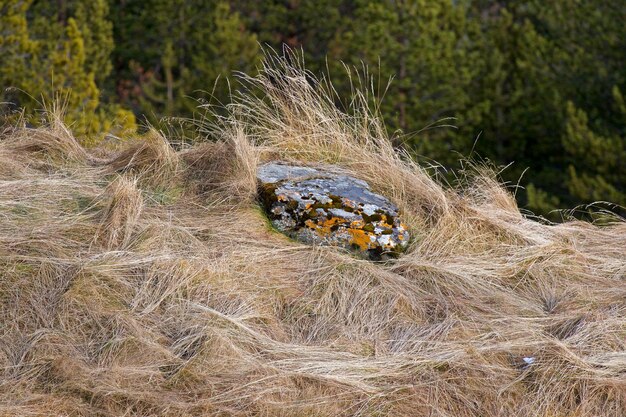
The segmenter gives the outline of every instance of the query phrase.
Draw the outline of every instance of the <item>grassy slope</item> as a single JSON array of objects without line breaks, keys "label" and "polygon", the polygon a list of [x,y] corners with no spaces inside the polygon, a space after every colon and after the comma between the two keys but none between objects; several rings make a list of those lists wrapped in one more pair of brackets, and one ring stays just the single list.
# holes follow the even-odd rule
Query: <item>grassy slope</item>
[{"label": "grassy slope", "polygon": [[[274,61],[257,79],[247,81],[266,99],[244,94],[212,133],[220,140],[176,153],[157,132],[119,152],[97,157],[81,148],[66,128],[54,121],[48,129],[9,129],[0,138],[0,415],[245,415],[624,416],[626,399],[626,224],[618,222],[602,228],[576,221],[544,226],[521,216],[512,197],[488,174],[476,175],[464,189],[444,189],[421,168],[394,152],[376,120],[355,100],[351,117],[334,110],[330,99],[305,82],[301,70]],[[255,201],[255,167],[259,161],[275,158],[335,163],[351,170],[400,205],[415,238],[407,254],[394,263],[373,264],[332,248],[308,247],[272,231]],[[523,357],[535,357],[535,364],[524,366]]]}]

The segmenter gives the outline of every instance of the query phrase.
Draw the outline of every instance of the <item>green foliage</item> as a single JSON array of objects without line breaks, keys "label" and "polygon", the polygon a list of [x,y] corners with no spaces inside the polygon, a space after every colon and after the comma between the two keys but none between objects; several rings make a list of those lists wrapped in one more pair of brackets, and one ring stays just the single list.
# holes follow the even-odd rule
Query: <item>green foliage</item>
[{"label": "green foliage", "polygon": [[517,182],[528,167],[527,178],[535,184],[528,189],[527,204],[530,209],[545,214],[558,207],[558,199],[552,197],[564,194],[563,173],[563,152],[558,132],[561,128],[562,118],[558,77],[552,70],[550,56],[553,52],[553,45],[537,31],[524,5],[510,2],[508,8],[491,6],[471,9],[472,18],[480,21],[480,31],[475,38],[479,59],[474,62],[479,68],[477,77],[472,81],[470,88],[471,104],[464,112],[465,124],[459,133],[463,138],[481,133],[475,147],[477,154],[498,164],[514,163],[502,174],[506,181]]},{"label": "green foliage", "polygon": [[78,1],[75,5],[75,18],[79,25],[79,29],[82,35],[86,53],[86,58],[85,67],[86,71],[94,74],[95,80],[98,84],[102,83],[107,78],[111,71],[112,67],[110,56],[114,48],[113,31],[113,23],[108,19],[109,7],[106,0],[91,0],[89,1]]},{"label": "green foliage", "polygon": [[212,103],[225,103],[229,101],[230,88],[229,81],[234,70],[244,71],[250,70],[259,62],[258,47],[255,35],[246,30],[238,14],[232,11],[228,3],[223,1],[175,0],[130,0],[115,8],[115,21],[120,22],[115,29],[117,39],[114,57],[116,64],[115,75],[125,103],[139,110],[150,121],[156,124],[161,116],[189,116],[196,110],[200,100]]},{"label": "green foliage", "polygon": [[[66,122],[85,145],[93,145],[107,133],[134,130],[134,116],[117,105],[102,105],[100,101],[100,91],[96,83],[96,73],[106,76],[109,50],[106,45],[112,45],[110,22],[105,21],[107,6],[103,1],[95,1],[86,5],[79,1],[64,3],[66,7],[55,8],[48,2],[24,2],[12,0],[3,4],[2,25],[7,24],[8,30],[4,32],[0,44],[4,46],[3,54],[10,64],[1,68],[0,79],[2,85],[12,87],[4,98],[16,106],[23,107],[28,115],[34,115],[35,111],[61,101]],[[37,117],[30,117],[30,122],[37,123]],[[85,36],[80,28],[87,31]]]},{"label": "green foliage", "polygon": [[[614,1],[528,0],[495,1],[445,0],[269,0],[261,2],[238,0],[92,0],[0,0],[0,52],[4,62],[0,67],[0,101],[12,104],[3,110],[25,108],[28,115],[58,97],[68,97],[66,120],[87,145],[98,142],[106,132],[120,136],[135,128],[135,116],[156,124],[165,116],[194,117],[199,103],[228,104],[235,71],[253,73],[262,55],[259,43],[280,51],[286,45],[303,53],[307,68],[318,76],[329,71],[337,93],[337,105],[344,108],[354,86],[367,89],[372,106],[380,112],[395,143],[406,147],[415,157],[438,161],[447,168],[456,166],[458,158],[471,155],[500,166],[511,165],[501,173],[504,180],[522,185],[527,191],[518,195],[521,205],[542,215],[603,199],[626,206],[624,157],[626,153],[626,108],[623,95],[626,90],[626,9]],[[373,82],[354,71],[366,69]]]},{"label": "green foliage", "polygon": [[554,208],[559,206],[560,203],[557,197],[550,195],[544,191],[535,187],[534,183],[529,183],[526,188],[528,206],[543,214],[549,214]]},{"label": "green foliage", "polygon": [[[566,127],[563,139],[563,143],[570,160],[568,171],[567,185],[571,195],[581,202],[606,201],[619,204],[626,207],[626,191],[623,187],[626,182],[626,173],[623,166],[626,159],[626,137],[624,129],[612,131],[606,131],[605,135],[594,132],[590,127],[587,114],[582,110],[576,108],[572,102],[568,102],[566,111],[567,117]],[[613,90],[616,113],[621,113],[623,117],[623,122],[622,126],[626,126],[626,113],[622,96],[619,90],[616,86]]]},{"label": "green foliage", "polygon": [[[283,42],[293,47],[303,46],[308,68],[320,73],[328,66],[339,97],[348,97],[354,83],[364,83],[353,72],[366,66],[374,80],[371,96],[373,105],[378,106],[390,132],[416,155],[436,160],[448,167],[454,166],[459,156],[474,152],[482,158],[501,165],[513,164],[501,174],[506,181],[517,182],[521,177],[530,183],[526,193],[520,193],[520,203],[544,216],[558,208],[564,208],[591,201],[593,196],[574,189],[573,184],[597,182],[595,195],[615,198],[623,187],[622,170],[609,160],[583,164],[583,157],[571,151],[564,139],[573,120],[567,109],[570,101],[582,111],[589,112],[590,125],[576,134],[588,136],[585,129],[600,135],[597,152],[604,152],[602,146],[612,147],[619,156],[625,139],[616,130],[616,107],[606,108],[612,99],[605,94],[615,86],[624,86],[623,68],[625,57],[624,12],[607,0],[592,3],[563,0],[552,2],[526,1],[494,2],[446,1],[353,1],[327,0],[317,7],[306,1],[233,2],[253,31],[264,41],[278,49]],[[611,177],[594,171],[598,163],[615,173]],[[343,76],[345,63],[352,70],[351,79]],[[457,129],[434,127],[453,123]],[[387,90],[387,81],[391,76],[393,80]],[[607,134],[607,118],[612,120]]]},{"label": "green foliage", "polygon": [[[338,31],[329,48],[333,54],[331,62],[341,61],[358,68],[361,62],[369,65],[371,73],[379,82],[376,93],[381,98],[385,95],[380,108],[389,129],[398,133],[418,154],[436,158],[447,164],[457,157],[449,151],[467,145],[457,143],[455,135],[447,129],[422,129],[444,122],[445,118],[454,116],[469,103],[468,88],[476,69],[469,61],[473,57],[470,43],[465,36],[468,26],[463,10],[448,0],[427,1],[426,0],[402,2],[385,1],[381,2],[358,1],[355,6],[353,19]],[[386,90],[387,78],[394,75],[393,81]],[[341,68],[335,68],[334,73],[340,72]],[[410,135],[418,131],[423,131],[416,135]]]},{"label": "green foliage", "polygon": [[[609,0],[600,0],[593,2],[574,2],[558,0],[546,7],[538,1],[533,3],[536,24],[545,38],[550,40],[552,51],[550,61],[556,86],[562,98],[560,104],[562,120],[558,130],[563,150],[563,170],[558,177],[567,186],[563,199],[570,205],[606,200],[626,207],[626,171],[624,167],[626,152],[626,111],[622,94],[626,86],[626,74],[623,70],[626,59],[626,27],[623,23],[626,16],[624,8]],[[624,208],[616,211],[625,214]]]},{"label": "green foliage", "polygon": [[[26,83],[29,79],[33,79],[38,75],[32,70],[38,63],[38,44],[29,37],[26,12],[33,1],[13,0],[3,0],[0,6],[0,54],[3,58],[0,67],[0,101],[6,103],[11,102],[19,106],[21,93],[13,89],[27,87]],[[37,85],[35,91],[41,91],[41,86]]]}]

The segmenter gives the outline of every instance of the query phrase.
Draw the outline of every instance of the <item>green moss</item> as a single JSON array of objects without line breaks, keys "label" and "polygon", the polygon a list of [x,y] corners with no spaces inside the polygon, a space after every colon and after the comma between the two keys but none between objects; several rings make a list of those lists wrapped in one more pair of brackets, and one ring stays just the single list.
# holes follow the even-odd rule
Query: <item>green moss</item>
[{"label": "green moss", "polygon": [[273,203],[277,201],[277,198],[275,194],[276,185],[268,185],[262,186],[264,185],[259,184],[257,188],[257,194],[259,198],[261,205],[268,208],[272,206]]},{"label": "green moss", "polygon": [[259,205],[254,205],[253,210],[258,216],[260,220],[261,220],[267,231],[279,234],[284,236],[284,234],[279,231],[272,223],[271,220],[266,213],[263,207]]},{"label": "green moss", "polygon": [[77,195],[73,197],[79,212],[88,211],[92,211],[97,210],[94,206],[94,201],[92,198],[80,195]]},{"label": "green moss", "polygon": [[342,201],[341,197],[334,195],[330,194],[329,197],[332,201],[328,208],[333,208],[340,209],[344,208],[344,205]]},{"label": "green moss", "polygon": [[126,302],[128,295],[125,288],[111,278],[106,276],[90,273],[83,273],[74,280],[64,296],[74,300],[85,305],[95,306],[110,311],[118,311],[127,310],[128,306]]},{"label": "green moss", "polygon": [[167,205],[175,203],[180,197],[183,193],[183,188],[178,186],[173,186],[169,187],[156,187],[151,189],[147,189],[142,192],[147,196],[147,200],[153,202],[158,205]]},{"label": "green moss", "polygon": [[33,210],[31,209],[27,206],[23,204],[14,204],[11,208],[11,213],[15,215],[25,217],[33,214]]},{"label": "green moss", "polygon": [[370,216],[364,213],[360,213],[366,223],[370,223],[380,221],[382,220],[382,216],[381,215],[376,213]]},{"label": "green moss", "polygon": [[297,209],[298,207],[298,202],[294,200],[290,200],[286,203],[286,207],[290,210],[293,211]]},{"label": "green moss", "polygon": [[23,275],[31,275],[35,273],[36,269],[33,265],[26,264],[21,262],[18,262],[12,265],[12,266],[16,273]]},{"label": "green moss", "polygon": [[72,194],[60,200],[59,206],[59,210],[66,214],[91,213],[98,211],[100,209],[97,198],[92,197],[88,196],[75,192],[72,193]]}]

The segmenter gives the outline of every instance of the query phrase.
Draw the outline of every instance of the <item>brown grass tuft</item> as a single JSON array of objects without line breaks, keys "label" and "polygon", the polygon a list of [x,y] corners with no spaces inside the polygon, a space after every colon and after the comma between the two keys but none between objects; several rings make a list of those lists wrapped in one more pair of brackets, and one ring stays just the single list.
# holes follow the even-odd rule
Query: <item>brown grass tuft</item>
[{"label": "brown grass tuft", "polygon": [[28,153],[41,158],[55,161],[76,162],[84,162],[88,160],[87,153],[64,125],[60,124],[53,127],[35,129],[31,128],[23,128],[17,129],[6,139],[7,143],[7,148],[17,153]]},{"label": "brown grass tuft", "polygon": [[[626,409],[626,226],[622,219],[602,227],[574,220],[557,225],[536,222],[520,214],[513,197],[487,172],[479,172],[462,188],[443,188],[428,172],[391,146],[377,118],[366,109],[364,95],[355,96],[350,114],[338,112],[323,85],[310,81],[301,68],[276,57],[269,60],[259,77],[245,79],[252,90],[242,95],[213,129],[216,141],[176,153],[157,132],[122,152],[95,163],[91,152],[78,148],[68,132],[45,130],[5,131],[0,146],[0,415],[146,416],[249,415],[274,416],[543,416],[623,416]],[[414,237],[409,249],[399,260],[386,263],[367,262],[335,248],[306,246],[273,231],[255,200],[255,171],[258,162],[274,158],[310,163],[335,163],[364,179],[400,205]]]},{"label": "brown grass tuft", "polygon": [[106,168],[109,173],[130,173],[136,176],[141,183],[147,181],[152,185],[168,185],[172,183],[178,173],[180,160],[179,156],[172,148],[162,134],[152,128],[149,132],[126,149],[120,152],[107,162]]},{"label": "brown grass tuft", "polygon": [[186,174],[186,181],[189,186],[194,186],[196,193],[205,195],[215,200],[224,199],[234,199],[238,201],[246,200],[252,202],[256,197],[256,169],[258,162],[258,152],[241,130],[230,131],[226,128],[220,135],[220,139],[214,142],[205,143],[183,153],[182,158],[187,165]]},{"label": "brown grass tuft", "polygon": [[119,248],[125,246],[129,241],[136,226],[143,209],[143,198],[140,191],[137,187],[137,181],[128,179],[120,175],[108,185],[104,191],[103,200],[104,207],[102,210],[100,224],[95,234],[94,240],[102,244],[108,249]]}]

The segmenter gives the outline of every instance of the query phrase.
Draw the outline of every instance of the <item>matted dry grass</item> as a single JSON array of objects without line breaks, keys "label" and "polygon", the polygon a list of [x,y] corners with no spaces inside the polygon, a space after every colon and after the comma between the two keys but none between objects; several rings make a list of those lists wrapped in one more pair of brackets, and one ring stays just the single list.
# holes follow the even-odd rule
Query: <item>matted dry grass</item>
[{"label": "matted dry grass", "polygon": [[[230,114],[210,129],[217,141],[175,152],[158,132],[107,158],[96,158],[79,146],[67,129],[57,122],[46,129],[9,128],[0,141],[0,415],[142,416],[241,415],[290,416],[626,416],[626,224],[618,220],[603,228],[575,220],[556,225],[541,224],[521,215],[512,196],[489,174],[478,174],[461,188],[443,188],[424,169],[393,149],[377,119],[366,110],[367,98],[356,93],[349,116],[338,111],[322,86],[311,82],[299,65],[290,66],[281,58],[268,59],[260,76],[243,80],[252,87],[229,108]],[[335,248],[304,246],[272,230],[255,200],[257,162],[273,158],[339,164],[399,204],[415,237],[407,253],[395,262],[372,264]]]}]

